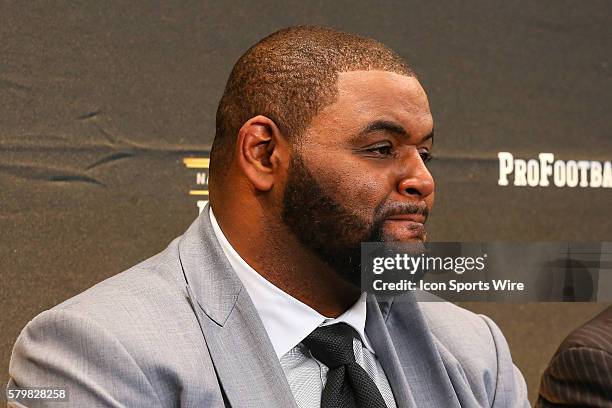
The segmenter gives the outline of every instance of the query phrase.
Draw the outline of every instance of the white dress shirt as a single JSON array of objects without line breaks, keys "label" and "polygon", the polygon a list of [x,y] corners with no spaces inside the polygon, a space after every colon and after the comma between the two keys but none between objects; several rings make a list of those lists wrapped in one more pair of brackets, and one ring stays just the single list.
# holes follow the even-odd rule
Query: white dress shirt
[{"label": "white dress shirt", "polygon": [[298,406],[302,408],[319,408],[321,396],[326,380],[328,368],[313,357],[305,346],[300,342],[318,327],[343,322],[353,327],[360,335],[361,341],[355,339],[353,343],[356,362],[364,368],[376,384],[389,408],[396,408],[394,397],[385,374],[365,333],[366,309],[366,293],[363,293],[357,302],[337,318],[327,318],[305,304],[286,293],[265,279],[243,260],[229,242],[221,230],[211,208],[209,214],[214,232],[227,259],[248,293],[260,317],[280,362]]}]

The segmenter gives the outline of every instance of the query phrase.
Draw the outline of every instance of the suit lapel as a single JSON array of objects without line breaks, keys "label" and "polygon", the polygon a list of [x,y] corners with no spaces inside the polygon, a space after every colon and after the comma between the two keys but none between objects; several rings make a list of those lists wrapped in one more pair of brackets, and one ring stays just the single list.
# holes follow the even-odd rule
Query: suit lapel
[{"label": "suit lapel", "polygon": [[390,301],[379,303],[373,295],[368,295],[367,302],[366,333],[389,382],[396,402],[397,408],[407,408],[416,407],[416,405],[401,365],[385,323],[383,315],[388,311],[387,309],[390,305]]},{"label": "suit lapel", "polygon": [[[408,293],[403,296],[382,302],[379,306],[373,295],[368,310],[368,319],[370,319],[370,308],[374,311],[378,308],[385,325],[381,325],[379,318],[373,318],[368,335],[371,341],[379,346],[380,350],[374,346],[381,363],[389,367],[383,366],[389,377],[393,378],[395,385],[391,384],[394,392],[399,391],[395,399],[406,398],[406,407],[455,407],[460,408],[460,404],[440,355],[413,293]],[[403,376],[396,374],[400,370]]]},{"label": "suit lapel", "polygon": [[253,304],[238,278],[227,261],[214,235],[208,214],[208,205],[179,241],[179,256],[187,284],[188,293],[202,331],[220,383],[231,405],[235,407],[297,407],[284,373],[261,321]]}]

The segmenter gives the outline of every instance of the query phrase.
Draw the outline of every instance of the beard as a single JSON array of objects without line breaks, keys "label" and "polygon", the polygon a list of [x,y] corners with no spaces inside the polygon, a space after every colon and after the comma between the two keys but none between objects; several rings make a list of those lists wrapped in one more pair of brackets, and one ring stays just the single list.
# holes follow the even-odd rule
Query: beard
[{"label": "beard", "polygon": [[[288,178],[283,196],[282,219],[299,241],[333,269],[343,280],[355,286],[361,286],[361,242],[389,242],[395,239],[386,235],[383,226],[387,217],[398,214],[419,213],[427,217],[428,211],[426,206],[413,203],[388,203],[384,200],[374,207],[372,215],[368,218],[364,218],[363,211],[353,210],[334,199],[330,193],[335,186],[325,187],[308,169],[299,153],[295,151],[288,166]],[[360,201],[357,196],[354,203]]]}]

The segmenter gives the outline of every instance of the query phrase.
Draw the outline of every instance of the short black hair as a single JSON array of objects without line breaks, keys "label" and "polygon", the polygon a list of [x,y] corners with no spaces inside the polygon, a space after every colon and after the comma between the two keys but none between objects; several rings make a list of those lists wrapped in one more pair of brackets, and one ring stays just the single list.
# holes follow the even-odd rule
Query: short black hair
[{"label": "short black hair", "polygon": [[412,70],[397,53],[376,40],[319,26],[296,26],[280,30],[259,41],[243,54],[233,67],[217,110],[215,139],[212,146],[210,168],[211,181],[222,178],[232,160],[238,131],[247,120],[258,115],[263,115],[274,121],[284,136],[290,141],[301,135],[321,109],[333,103],[337,95],[337,79],[339,73],[360,70],[384,70],[410,76],[415,76]]}]

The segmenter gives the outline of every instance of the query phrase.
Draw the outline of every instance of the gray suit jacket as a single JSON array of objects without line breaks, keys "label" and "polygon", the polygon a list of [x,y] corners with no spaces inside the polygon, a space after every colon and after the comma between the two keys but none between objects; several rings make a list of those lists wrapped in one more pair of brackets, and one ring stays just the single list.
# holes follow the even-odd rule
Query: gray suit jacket
[{"label": "gray suit jacket", "polygon": [[[206,210],[182,236],[176,239],[162,252],[128,270],[102,282],[36,317],[24,328],[14,347],[10,365],[10,387],[62,386],[69,390],[68,404],[50,403],[46,406],[97,407],[297,407],[290,388],[265,330],[248,294],[229,265],[215,237]],[[399,407],[528,407],[525,383],[512,361],[506,342],[498,327],[489,319],[444,302],[416,302],[412,294],[400,299],[380,301],[373,296],[368,297],[366,332],[385,371]]]}]

